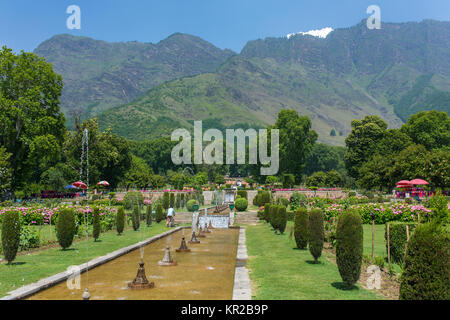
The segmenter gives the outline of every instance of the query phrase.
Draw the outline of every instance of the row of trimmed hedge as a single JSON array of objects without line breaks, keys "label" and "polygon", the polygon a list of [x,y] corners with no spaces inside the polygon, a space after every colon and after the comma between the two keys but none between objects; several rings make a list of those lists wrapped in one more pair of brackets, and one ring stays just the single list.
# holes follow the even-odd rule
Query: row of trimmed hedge
[{"label": "row of trimmed hedge", "polygon": [[279,205],[271,204],[266,202],[264,209],[262,213],[262,217],[260,217],[270,224],[277,234],[277,230],[280,234],[283,234],[286,228],[287,220],[286,207]]}]

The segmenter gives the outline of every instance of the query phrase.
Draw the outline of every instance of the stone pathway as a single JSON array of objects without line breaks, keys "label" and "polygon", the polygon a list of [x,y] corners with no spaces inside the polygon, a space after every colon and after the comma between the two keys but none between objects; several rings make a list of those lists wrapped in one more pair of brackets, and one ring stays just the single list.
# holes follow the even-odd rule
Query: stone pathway
[{"label": "stone pathway", "polygon": [[257,212],[249,211],[251,212],[237,212],[235,218],[235,224],[241,225],[239,224],[250,225],[256,225],[259,223],[259,219],[257,216]]},{"label": "stone pathway", "polygon": [[234,284],[232,300],[251,300],[251,286],[248,269],[246,268],[246,264],[248,257],[247,253],[246,240],[246,229],[241,227],[239,233],[239,238],[236,263]]}]

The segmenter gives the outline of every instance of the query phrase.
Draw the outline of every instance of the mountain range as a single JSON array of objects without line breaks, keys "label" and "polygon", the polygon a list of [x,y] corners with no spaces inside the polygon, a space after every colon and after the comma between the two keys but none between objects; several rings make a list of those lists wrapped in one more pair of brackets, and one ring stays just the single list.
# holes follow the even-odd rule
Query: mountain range
[{"label": "mountain range", "polygon": [[204,120],[204,126],[217,128],[236,127],[263,127],[274,122],[279,111],[285,108],[291,108],[312,119],[313,127],[319,134],[319,141],[334,145],[342,145],[351,127],[351,120],[374,114],[381,116],[393,127],[400,127],[410,115],[422,110],[435,109],[450,112],[450,22],[426,20],[420,22],[396,23],[383,23],[380,30],[368,30],[365,20],[353,27],[334,30],[322,38],[303,33],[292,34],[287,37],[250,40],[239,54],[220,49],[197,37],[184,34],[175,34],[157,44],[129,43],[109,43],[82,37],[64,35],[56,36],[42,44],[34,51],[52,63],[56,72],[62,74],[65,85],[62,98],[62,108],[68,114],[78,109],[85,117],[97,116],[102,129],[110,127],[117,133],[130,139],[143,140],[171,134],[172,130],[181,127],[191,128],[194,120]]}]

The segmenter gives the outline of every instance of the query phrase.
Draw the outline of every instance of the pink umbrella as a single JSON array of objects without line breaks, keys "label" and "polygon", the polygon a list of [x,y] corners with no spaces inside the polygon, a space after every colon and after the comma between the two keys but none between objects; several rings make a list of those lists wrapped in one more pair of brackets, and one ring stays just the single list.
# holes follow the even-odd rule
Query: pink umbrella
[{"label": "pink umbrella", "polygon": [[88,189],[87,185],[83,182],[82,181],[79,181],[72,183],[72,185],[80,189]]},{"label": "pink umbrella", "polygon": [[109,183],[106,181],[99,181],[101,182],[97,183],[97,185],[108,186],[109,186]]},{"label": "pink umbrella", "polygon": [[411,180],[410,183],[414,185],[426,185],[430,184],[425,180],[421,179],[413,179],[415,180]]}]

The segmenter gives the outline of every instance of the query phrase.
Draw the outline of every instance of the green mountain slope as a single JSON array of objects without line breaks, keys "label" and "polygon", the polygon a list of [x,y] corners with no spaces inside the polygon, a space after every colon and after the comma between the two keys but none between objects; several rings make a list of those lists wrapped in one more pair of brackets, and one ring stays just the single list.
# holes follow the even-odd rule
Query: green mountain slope
[{"label": "green mountain slope", "polygon": [[[364,21],[354,27],[335,30],[324,39],[301,35],[285,38],[270,38],[249,42],[239,55],[230,58],[215,72],[171,81],[154,88],[130,103],[107,111],[98,116],[101,128],[111,127],[116,132],[127,137],[139,140],[171,134],[173,128],[192,127],[192,120],[214,120],[224,127],[248,124],[256,126],[273,123],[279,111],[284,108],[291,108],[312,118],[314,127],[318,132],[320,141],[335,145],[342,145],[352,119],[361,118],[368,114],[379,115],[388,121],[391,127],[399,127],[410,115],[420,110],[432,108],[448,112],[450,104],[448,97],[450,90],[450,22],[426,21],[418,23],[383,24],[381,30],[367,30]],[[329,132],[333,129],[343,134],[331,137]]]},{"label": "green mountain slope", "polygon": [[229,50],[222,50],[199,38],[191,35],[177,33],[156,44],[132,42],[110,43],[85,37],[77,37],[69,35],[58,35],[44,42],[36,48],[35,53],[44,57],[53,64],[55,71],[63,76],[64,86],[61,101],[63,110],[70,115],[74,112],[80,114],[85,118],[93,116],[112,107],[128,103],[152,88],[167,81],[183,77],[214,71],[234,53]]}]

